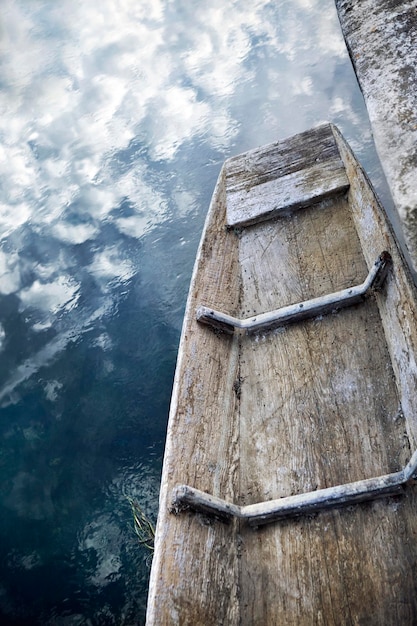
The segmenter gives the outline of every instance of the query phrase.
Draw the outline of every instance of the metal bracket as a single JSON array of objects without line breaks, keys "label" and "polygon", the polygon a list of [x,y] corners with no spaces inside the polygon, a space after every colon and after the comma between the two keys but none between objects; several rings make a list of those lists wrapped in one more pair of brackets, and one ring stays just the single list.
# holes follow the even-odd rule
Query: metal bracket
[{"label": "metal bracket", "polygon": [[401,493],[405,484],[414,477],[417,471],[417,451],[415,451],[410,460],[402,470],[389,474],[305,493],[244,506],[239,506],[186,485],[177,486],[173,491],[172,504],[172,512],[177,513],[182,510],[189,509],[213,516],[223,521],[229,521],[234,517],[245,521],[251,526],[256,527],[283,519],[307,514],[335,507],[345,506],[386,496]]},{"label": "metal bracket", "polygon": [[[415,451],[407,465],[400,471],[372,478],[250,505],[239,506],[186,485],[177,486],[173,491],[172,504],[172,511],[177,512],[189,508],[228,521],[233,517],[247,521],[252,526],[258,526],[285,518],[297,516],[335,507],[348,505],[389,495],[401,493],[405,484],[413,478],[417,471],[417,451]],[[389,252],[382,252],[362,284],[332,294],[289,306],[250,318],[241,320],[229,315],[201,306],[197,309],[197,320],[232,334],[235,328],[242,329],[248,332],[272,327],[328,313],[363,300],[371,289],[378,290],[382,285],[392,260]]]},{"label": "metal bracket", "polygon": [[327,314],[339,309],[352,305],[364,300],[369,291],[380,289],[385,279],[389,267],[392,262],[391,255],[384,250],[377,259],[363,283],[331,294],[315,298],[245,319],[239,319],[227,314],[217,311],[205,306],[199,306],[196,312],[197,321],[211,326],[216,329],[232,334],[236,328],[250,332],[264,330],[309,318]]}]

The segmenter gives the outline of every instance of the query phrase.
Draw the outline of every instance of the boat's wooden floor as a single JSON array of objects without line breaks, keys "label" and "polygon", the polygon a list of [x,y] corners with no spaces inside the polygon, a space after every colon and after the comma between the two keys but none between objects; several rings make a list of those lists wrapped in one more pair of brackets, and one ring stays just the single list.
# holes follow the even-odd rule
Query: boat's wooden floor
[{"label": "boat's wooden floor", "polygon": [[[404,435],[404,421],[377,304],[373,298],[365,303],[322,319],[295,325],[257,337],[245,336],[240,339],[240,366],[241,392],[237,408],[239,427],[239,492],[242,505],[371,477],[400,469],[411,455],[408,440]],[[413,572],[403,569],[399,581],[398,562],[408,563],[410,548],[404,543],[400,510],[406,503],[390,500],[356,507],[351,511],[323,513],[314,519],[284,522],[277,528],[254,531],[243,527],[239,585],[245,604],[241,617],[243,624],[327,624],[360,623],[359,617],[367,615],[368,623],[381,623],[383,598],[389,593],[391,602],[398,603],[399,588],[407,578],[414,589]],[[266,223],[242,234],[240,245],[244,301],[254,303],[258,312],[360,283],[368,272],[353,223],[346,219],[346,199],[339,198],[272,223]],[[406,609],[403,596],[396,608],[398,619]]]},{"label": "boat's wooden floor", "polygon": [[[190,317],[184,328],[171,411],[162,490],[158,539],[165,548],[156,550],[151,583],[148,624],[230,625],[417,624],[417,502],[414,488],[407,488],[405,495],[284,521],[254,530],[237,519],[226,525],[192,512],[175,515],[168,512],[172,487],[183,482],[238,504],[249,504],[397,471],[406,464],[414,446],[412,428],[404,416],[402,392],[392,365],[392,344],[388,345],[380,312],[389,284],[379,295],[338,313],[263,333],[223,335],[196,323],[192,313],[200,303],[243,318],[363,282],[368,272],[369,261],[350,208],[353,198],[340,194],[291,214],[240,229],[225,229],[226,177],[221,177],[216,193],[216,207],[201,250],[194,287],[188,306]],[[369,255],[374,256],[395,245],[383,230]]]}]

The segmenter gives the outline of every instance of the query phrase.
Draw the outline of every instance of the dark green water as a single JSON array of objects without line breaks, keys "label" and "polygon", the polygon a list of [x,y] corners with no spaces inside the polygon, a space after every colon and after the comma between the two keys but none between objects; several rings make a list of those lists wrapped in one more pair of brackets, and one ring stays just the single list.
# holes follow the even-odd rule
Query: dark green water
[{"label": "dark green water", "polygon": [[128,497],[135,497],[151,519],[155,519],[169,402],[183,312],[196,249],[215,181],[225,157],[300,131],[327,120],[337,123],[368,170],[384,199],[389,202],[375,156],[365,109],[347,56],[332,0],[233,1],[147,0],[61,0],[2,0],[0,87],[0,352],[0,625],[131,625],[144,623],[149,565],[149,552],[137,543]]}]

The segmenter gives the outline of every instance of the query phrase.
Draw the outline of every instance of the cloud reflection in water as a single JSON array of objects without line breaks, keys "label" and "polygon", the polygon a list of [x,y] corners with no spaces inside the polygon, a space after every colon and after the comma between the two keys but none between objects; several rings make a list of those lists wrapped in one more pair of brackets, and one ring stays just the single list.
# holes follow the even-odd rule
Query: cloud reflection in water
[{"label": "cloud reflection in water", "polygon": [[[5,474],[1,493],[6,537],[16,528],[14,549],[3,543],[3,581],[16,570],[35,573],[48,591],[40,603],[34,579],[20,579],[25,603],[4,585],[0,589],[0,614],[44,617],[40,623],[121,623],[121,614],[137,616],[144,608],[147,573],[126,525],[130,514],[125,495],[137,496],[149,510],[155,510],[158,474],[177,342],[188,282],[204,216],[221,162],[232,154],[298,132],[327,119],[338,122],[360,154],[366,156],[371,136],[331,0],[236,1],[210,0],[197,6],[188,0],[103,0],[99,2],[3,0],[0,46],[0,350],[1,462]],[[132,583],[137,574],[142,595]],[[159,452],[149,457],[156,440]]]}]

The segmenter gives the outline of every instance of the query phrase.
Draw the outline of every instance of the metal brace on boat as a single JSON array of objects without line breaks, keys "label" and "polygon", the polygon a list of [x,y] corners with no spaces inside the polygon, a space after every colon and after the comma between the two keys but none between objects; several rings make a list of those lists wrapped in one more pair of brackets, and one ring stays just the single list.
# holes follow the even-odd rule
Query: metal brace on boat
[{"label": "metal brace on boat", "polygon": [[[269,501],[243,506],[236,505],[187,485],[179,485],[173,490],[172,505],[173,512],[188,509],[210,515],[227,522],[233,517],[247,521],[252,526],[258,526],[286,518],[297,516],[335,507],[345,506],[389,495],[401,493],[406,483],[417,475],[417,451],[415,451],[407,465],[400,471],[372,478],[344,484]],[[332,294],[289,306],[254,317],[242,320],[233,317],[202,306],[197,310],[197,320],[233,334],[235,328],[243,329],[249,332],[328,313],[363,300],[370,290],[377,290],[381,288],[392,260],[389,252],[382,252],[362,284]]]},{"label": "metal brace on boat", "polygon": [[350,306],[364,300],[367,294],[372,290],[380,289],[385,279],[389,266],[392,262],[391,255],[384,250],[380,255],[372,267],[367,277],[363,283],[331,294],[315,298],[245,319],[239,319],[230,315],[217,311],[205,306],[198,306],[196,314],[197,321],[209,325],[218,330],[232,334],[236,328],[244,330],[248,333],[264,330],[309,318],[327,314],[344,307]]},{"label": "metal brace on boat", "polygon": [[173,491],[172,504],[172,511],[177,512],[187,509],[211,515],[223,521],[229,521],[234,517],[244,520],[251,526],[256,527],[287,518],[294,517],[337,507],[350,505],[382,497],[401,493],[405,484],[415,477],[417,470],[417,451],[415,451],[407,464],[402,470],[393,473],[314,491],[244,506],[239,506],[186,485],[177,486]]}]

